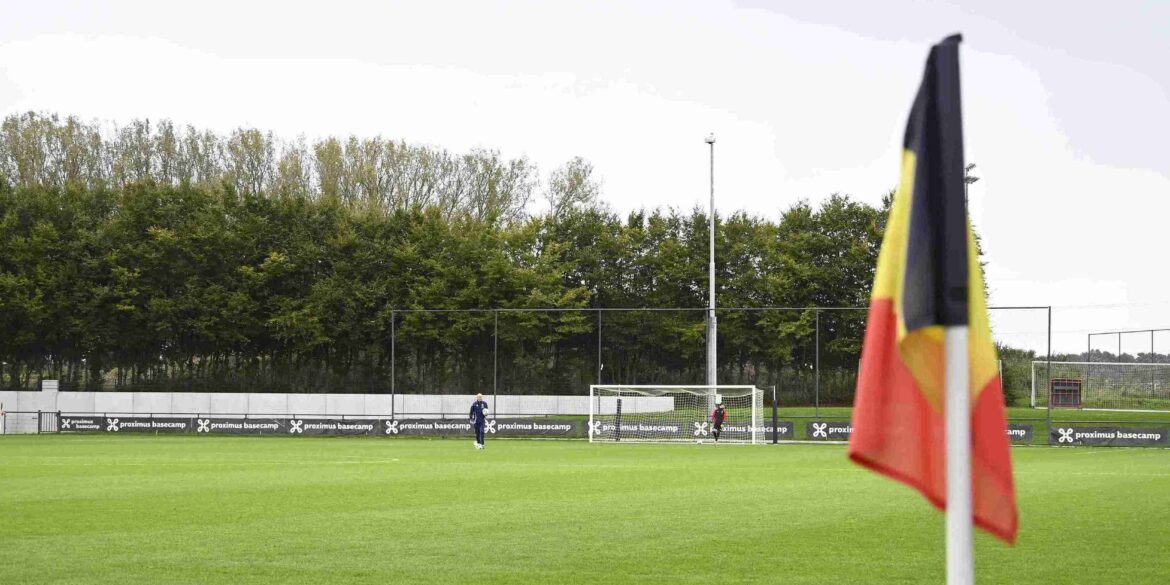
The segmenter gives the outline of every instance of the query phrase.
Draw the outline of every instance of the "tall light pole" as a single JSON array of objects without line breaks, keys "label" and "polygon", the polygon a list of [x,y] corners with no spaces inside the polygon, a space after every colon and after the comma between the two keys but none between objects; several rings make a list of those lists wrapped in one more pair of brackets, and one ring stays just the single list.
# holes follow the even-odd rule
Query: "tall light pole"
[{"label": "tall light pole", "polygon": [[714,187],[714,153],[715,137],[712,132],[704,141],[710,146],[710,202],[709,225],[709,307],[707,325],[707,385],[713,386],[717,384],[717,361],[716,356],[717,326],[715,309],[716,305],[715,296],[715,210]]}]

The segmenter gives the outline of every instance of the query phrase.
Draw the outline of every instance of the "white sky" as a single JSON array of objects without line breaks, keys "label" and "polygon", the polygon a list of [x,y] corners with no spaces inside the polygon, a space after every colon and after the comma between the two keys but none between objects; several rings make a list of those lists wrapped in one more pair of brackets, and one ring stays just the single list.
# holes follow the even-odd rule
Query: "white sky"
[{"label": "white sky", "polygon": [[[287,137],[338,134],[380,135],[461,150],[480,146],[531,157],[546,173],[576,154],[593,161],[604,181],[604,197],[613,209],[707,205],[707,132],[716,132],[716,193],[721,211],[744,210],[771,217],[801,198],[817,202],[836,191],[873,203],[897,181],[901,134],[929,45],[957,30],[966,36],[962,51],[967,156],[983,179],[971,188],[972,214],[985,240],[993,305],[1053,305],[1056,350],[1082,350],[1086,331],[1170,326],[1170,273],[1167,268],[1170,198],[1170,2],[1027,2],[995,0],[968,3],[711,1],[701,2],[496,1],[350,2],[6,2],[0,9],[0,115],[36,109],[120,123],[136,117],[165,118],[225,132],[242,125],[270,129]],[[996,319],[997,333],[1006,340],[1042,349],[1046,317],[1037,313]],[[1146,351],[1149,335],[1125,339],[1124,351]],[[1170,350],[1170,334],[1159,334],[1160,351]],[[1095,348],[1116,347],[1101,337]]]}]

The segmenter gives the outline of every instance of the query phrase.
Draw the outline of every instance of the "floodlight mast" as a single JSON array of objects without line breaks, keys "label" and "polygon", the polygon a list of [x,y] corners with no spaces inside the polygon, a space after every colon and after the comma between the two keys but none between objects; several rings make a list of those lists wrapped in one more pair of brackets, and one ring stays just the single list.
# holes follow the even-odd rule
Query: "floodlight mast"
[{"label": "floodlight mast", "polygon": [[710,146],[710,201],[709,224],[709,305],[707,325],[707,366],[706,383],[710,386],[717,386],[717,355],[716,351],[717,333],[715,286],[715,209],[714,186],[714,154],[715,136],[712,132],[704,141]]}]

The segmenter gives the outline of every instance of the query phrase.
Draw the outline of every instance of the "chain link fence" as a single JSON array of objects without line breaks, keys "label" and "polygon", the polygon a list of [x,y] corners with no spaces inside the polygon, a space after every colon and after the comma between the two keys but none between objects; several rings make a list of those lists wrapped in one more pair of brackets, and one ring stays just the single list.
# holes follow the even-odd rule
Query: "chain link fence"
[{"label": "chain link fence", "polygon": [[[706,377],[707,309],[588,309],[532,310],[396,310],[382,342],[344,355],[331,354],[326,347],[319,355],[285,356],[275,352],[261,357],[203,356],[171,361],[161,355],[157,366],[121,368],[46,357],[37,370],[25,369],[18,377],[5,367],[0,384],[5,389],[36,389],[40,379],[60,379],[60,390],[95,391],[244,392],[419,394],[565,395],[587,394],[589,384],[702,384]],[[717,308],[718,383],[776,387],[776,401],[784,407],[826,407],[851,406],[858,371],[867,308]],[[1047,357],[1050,321],[1047,308],[996,308],[991,311],[993,329],[1002,360],[1001,370],[1009,404],[1026,405],[1033,393],[1033,362]]]}]

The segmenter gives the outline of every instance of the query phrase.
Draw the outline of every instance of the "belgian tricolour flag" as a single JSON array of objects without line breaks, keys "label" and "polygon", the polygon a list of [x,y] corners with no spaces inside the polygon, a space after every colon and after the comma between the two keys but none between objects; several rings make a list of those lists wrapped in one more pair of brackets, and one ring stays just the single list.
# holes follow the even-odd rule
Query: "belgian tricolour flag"
[{"label": "belgian tricolour flag", "polygon": [[972,504],[975,525],[1012,544],[1017,536],[1018,519],[1002,392],[995,347],[991,337],[981,268],[966,210],[958,54],[959,37],[955,35],[932,48],[905,133],[900,187],[896,192],[878,262],[867,325],[855,403],[849,455],[856,462],[913,487],[937,507],[946,509],[946,457],[944,328],[966,326],[968,338]]}]

